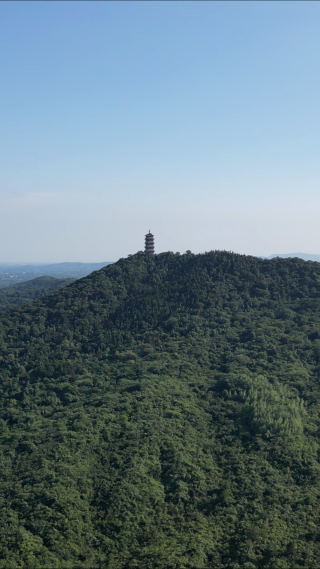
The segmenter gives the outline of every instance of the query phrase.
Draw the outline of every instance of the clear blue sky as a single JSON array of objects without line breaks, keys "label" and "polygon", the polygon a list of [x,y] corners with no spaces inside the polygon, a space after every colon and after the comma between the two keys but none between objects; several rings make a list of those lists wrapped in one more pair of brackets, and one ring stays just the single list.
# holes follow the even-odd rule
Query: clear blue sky
[{"label": "clear blue sky", "polygon": [[0,2],[0,262],[110,261],[142,249],[144,234],[150,229],[156,236],[156,252],[167,250],[200,252],[217,248],[258,255],[301,251],[320,254],[320,2],[132,2]]}]

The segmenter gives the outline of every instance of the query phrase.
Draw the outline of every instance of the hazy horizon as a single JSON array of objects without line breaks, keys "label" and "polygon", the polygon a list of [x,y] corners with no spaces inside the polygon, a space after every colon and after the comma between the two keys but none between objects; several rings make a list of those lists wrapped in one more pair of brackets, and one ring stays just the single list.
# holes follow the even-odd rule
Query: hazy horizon
[{"label": "hazy horizon", "polygon": [[[110,261],[94,261],[96,262],[88,261],[65,261],[52,263],[48,262],[38,262],[34,263],[30,262],[0,262],[0,267],[20,267],[18,266],[25,267],[29,266],[33,267],[37,267],[72,264],[95,265],[111,264],[116,262],[120,259],[115,259]],[[292,257],[296,256],[303,259],[307,260],[311,260],[320,261],[320,254],[312,254],[300,252],[294,253],[277,253],[266,256],[258,255],[254,255],[254,256],[268,260],[278,256],[283,258],[288,257]],[[184,251],[179,253],[183,254],[186,252]],[[231,251],[229,252],[235,253]]]},{"label": "hazy horizon", "polygon": [[48,265],[65,264],[71,263],[80,264],[100,264],[114,262],[116,261],[72,261],[67,261],[55,262],[53,263],[44,261],[42,262],[23,262],[25,261],[17,262],[4,262],[0,261],[0,266],[11,266],[9,265],[18,266],[44,266]]},{"label": "hazy horizon", "polygon": [[320,130],[318,65],[320,56],[319,3],[307,2],[78,2],[25,2],[0,2],[0,36],[2,89],[0,95],[1,137],[0,211],[1,263],[32,263],[81,262],[88,258],[90,262],[113,261],[143,249],[145,233],[150,229],[155,235],[156,253],[168,250],[201,252],[216,249],[267,257],[271,251],[306,250],[317,255],[320,232],[319,158]]}]

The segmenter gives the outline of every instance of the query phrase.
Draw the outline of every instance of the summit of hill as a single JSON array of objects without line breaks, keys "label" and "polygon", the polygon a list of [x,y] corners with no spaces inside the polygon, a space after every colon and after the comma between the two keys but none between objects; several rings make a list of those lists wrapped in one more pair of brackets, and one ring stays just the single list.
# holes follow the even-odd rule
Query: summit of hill
[{"label": "summit of hill", "polygon": [[106,267],[34,303],[0,316],[0,369],[1,481],[0,568],[11,568],[208,569],[291,569],[320,567],[320,465],[319,461],[320,395],[320,265],[295,258],[266,260],[219,251],[201,255],[165,253],[158,255],[139,253]]}]

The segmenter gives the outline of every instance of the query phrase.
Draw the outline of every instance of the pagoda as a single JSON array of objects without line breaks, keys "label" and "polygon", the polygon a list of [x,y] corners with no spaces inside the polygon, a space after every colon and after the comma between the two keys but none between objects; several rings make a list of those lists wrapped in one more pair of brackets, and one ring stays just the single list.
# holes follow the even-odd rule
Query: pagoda
[{"label": "pagoda", "polygon": [[148,234],[145,235],[145,252],[148,253],[154,254],[154,235],[150,232],[150,228]]}]

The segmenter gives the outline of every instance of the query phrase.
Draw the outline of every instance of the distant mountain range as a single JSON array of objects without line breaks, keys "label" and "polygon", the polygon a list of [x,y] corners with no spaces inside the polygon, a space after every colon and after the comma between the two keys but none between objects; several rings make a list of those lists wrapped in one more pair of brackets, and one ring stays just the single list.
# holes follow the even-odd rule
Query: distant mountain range
[{"label": "distant mountain range", "polygon": [[42,297],[68,285],[76,281],[76,278],[69,278],[59,279],[55,277],[47,276],[41,276],[34,279],[16,283],[10,286],[2,287],[0,290],[0,312],[8,311],[22,305],[29,304]]},{"label": "distant mountain range", "polygon": [[299,253],[289,253],[285,254],[274,254],[268,257],[263,257],[267,259],[277,258],[275,257],[286,258],[292,258],[296,257],[302,259],[306,261],[313,261],[320,262],[320,255],[315,254]]},{"label": "distant mountain range", "polygon": [[110,264],[110,262],[92,263],[65,262],[63,263],[36,265],[10,264],[0,264],[0,288],[6,287],[16,283],[27,281],[42,276],[48,276],[65,279],[70,278],[78,279],[88,275],[94,271],[99,270],[105,266]]}]

